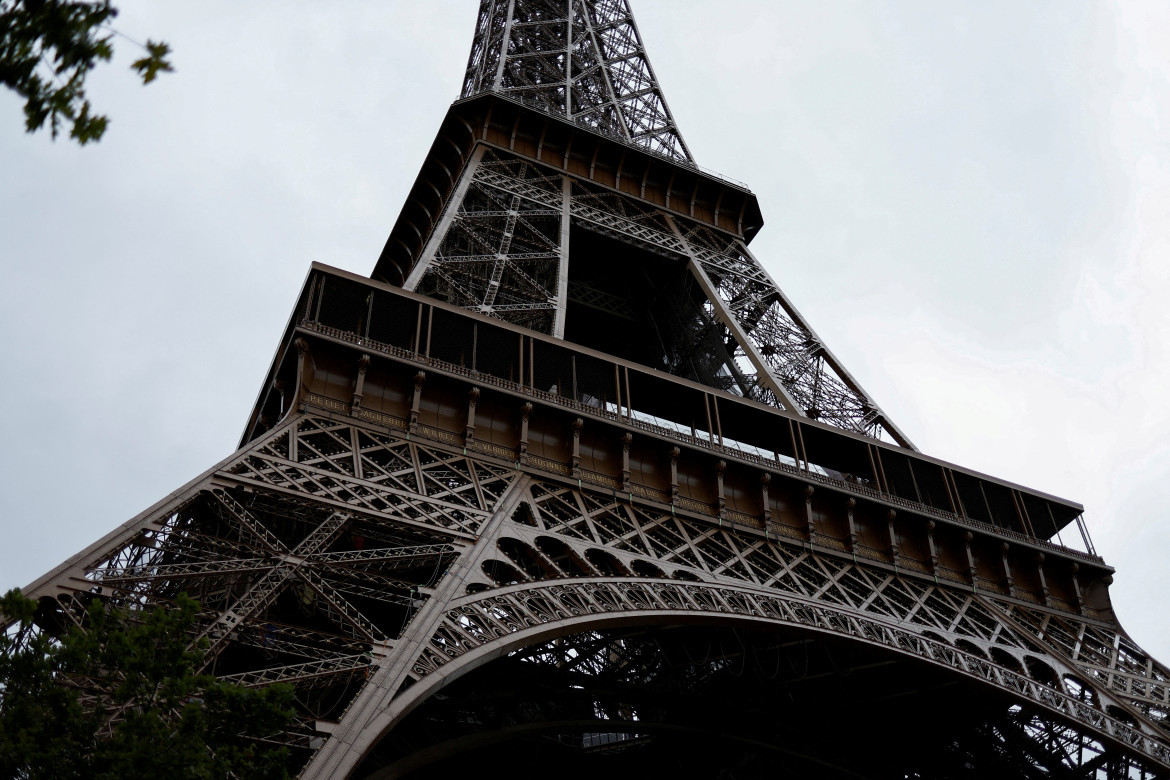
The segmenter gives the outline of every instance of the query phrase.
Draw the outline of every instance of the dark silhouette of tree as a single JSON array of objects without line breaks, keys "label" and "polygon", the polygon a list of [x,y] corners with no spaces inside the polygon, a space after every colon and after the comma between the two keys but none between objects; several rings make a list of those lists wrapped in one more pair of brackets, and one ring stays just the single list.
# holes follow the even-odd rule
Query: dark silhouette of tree
[{"label": "dark silhouette of tree", "polygon": [[[113,37],[120,34],[108,24],[119,12],[109,1],[79,2],[68,0],[0,0],[0,82],[25,98],[24,112],[27,132],[36,132],[48,124],[54,140],[65,124],[70,124],[70,136],[81,145],[99,140],[107,129],[109,118],[94,112],[85,91],[85,79],[99,61],[109,61],[113,53]],[[130,66],[142,77],[144,84],[152,82],[159,73],[174,70],[168,59],[171,50],[166,43],[147,40],[141,47],[146,54]]]},{"label": "dark silhouette of tree", "polygon": [[203,657],[203,648],[190,642],[199,604],[182,594],[172,608],[142,612],[109,607],[96,598],[90,606],[84,631],[75,627],[56,637],[37,627],[37,604],[14,589],[0,598],[0,624],[10,623],[8,631],[0,635],[0,778],[21,778],[259,778],[286,777],[287,750],[257,739],[282,731],[292,719],[290,686],[251,689],[223,682],[210,675],[196,674]]}]

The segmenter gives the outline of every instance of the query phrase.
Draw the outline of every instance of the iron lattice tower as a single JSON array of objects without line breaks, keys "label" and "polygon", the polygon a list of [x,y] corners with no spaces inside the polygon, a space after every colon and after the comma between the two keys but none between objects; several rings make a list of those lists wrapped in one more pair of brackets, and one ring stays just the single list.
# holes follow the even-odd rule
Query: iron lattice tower
[{"label": "iron lattice tower", "polygon": [[555,763],[565,777],[669,771],[682,776],[1149,778],[1170,773],[1167,671],[1127,638],[1109,603],[1110,568],[1097,556],[1051,542],[1062,528],[1081,525],[1081,506],[920,454],[841,365],[747,249],[763,220],[749,189],[697,167],[666,105],[626,0],[482,0],[462,95],[450,108],[371,278],[313,265],[236,453],[24,589],[40,601],[40,631],[81,624],[94,596],[136,608],[167,604],[184,590],[200,600],[209,671],[245,685],[294,684],[301,717],[285,735],[302,777],[399,777],[486,767],[509,772]]}]

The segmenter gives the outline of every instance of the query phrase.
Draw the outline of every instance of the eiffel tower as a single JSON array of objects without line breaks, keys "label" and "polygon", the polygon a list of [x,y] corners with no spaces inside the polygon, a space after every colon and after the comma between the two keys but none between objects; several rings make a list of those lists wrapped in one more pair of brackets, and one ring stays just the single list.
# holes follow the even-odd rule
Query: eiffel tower
[{"label": "eiffel tower", "polygon": [[[45,632],[83,624],[90,601],[164,607],[183,591],[199,599],[209,672],[249,687],[288,682],[297,690],[298,721],[277,739],[292,748],[294,771],[307,778],[548,771],[567,777],[668,772],[684,777],[1154,778],[1170,775],[1169,673],[1126,636],[1109,603],[1112,570],[1094,551],[1076,504],[921,454],[828,349],[747,247],[763,220],[749,188],[698,167],[671,116],[626,0],[482,0],[461,95],[449,110],[370,278],[313,264],[235,453],[27,587]],[[1086,552],[1052,542],[1059,531],[1081,535]]]}]

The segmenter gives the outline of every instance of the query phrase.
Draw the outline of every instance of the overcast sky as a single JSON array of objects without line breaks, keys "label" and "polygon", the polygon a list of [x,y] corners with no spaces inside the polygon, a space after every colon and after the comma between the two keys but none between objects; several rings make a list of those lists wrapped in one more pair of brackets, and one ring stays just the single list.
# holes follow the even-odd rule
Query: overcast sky
[{"label": "overcast sky", "polygon": [[[683,134],[698,163],[748,183],[758,196],[767,224],[751,247],[836,354],[918,446],[932,455],[1081,502],[1098,551],[1119,571],[1111,593],[1122,622],[1143,647],[1170,662],[1170,628],[1163,596],[1170,585],[1170,520],[1163,497],[1170,482],[1170,264],[1170,64],[1170,7],[1163,2],[790,0],[785,2],[633,0],[650,58]],[[94,107],[113,116],[106,139],[90,148],[22,133],[21,103],[0,92],[0,388],[0,589],[26,584],[232,452],[311,260],[369,274],[450,101],[457,97],[475,22],[476,2],[126,2],[116,27],[128,37],[170,42],[178,71],[143,89],[126,69],[139,52],[120,39],[114,63],[90,78]]]}]

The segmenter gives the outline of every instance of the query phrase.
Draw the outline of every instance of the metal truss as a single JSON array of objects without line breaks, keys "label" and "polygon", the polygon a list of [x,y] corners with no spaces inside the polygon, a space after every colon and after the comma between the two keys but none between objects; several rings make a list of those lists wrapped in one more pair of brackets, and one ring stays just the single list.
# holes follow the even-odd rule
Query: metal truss
[{"label": "metal truss", "polygon": [[[169,604],[178,592],[188,592],[203,604],[198,633],[209,640],[208,671],[247,686],[289,682],[296,689],[302,720],[282,739],[297,748],[306,778],[348,773],[415,697],[426,699],[435,679],[454,679],[487,660],[514,652],[571,652],[585,664],[586,649],[553,638],[577,631],[582,637],[617,626],[719,624],[794,630],[924,664],[1012,704],[983,726],[980,751],[998,740],[1011,755],[1031,754],[1038,766],[1062,766],[1070,777],[1147,777],[1170,768],[1170,749],[1163,737],[1166,673],[1109,623],[1025,604],[914,570],[901,570],[867,559],[864,548],[838,552],[815,550],[797,538],[743,535],[715,522],[544,477],[521,476],[505,451],[465,452],[466,442],[426,426],[375,427],[349,417],[300,414],[45,578],[30,594],[57,596],[50,631],[84,623],[86,606],[95,597],[140,608]],[[618,727],[589,733],[636,734]]]},{"label": "metal truss", "polygon": [[[797,539],[749,537],[711,523],[556,482],[526,478],[482,531],[479,543],[461,555],[458,582],[449,583],[443,603],[431,602],[420,612],[394,666],[378,670],[352,706],[358,728],[344,738],[364,755],[374,748],[378,716],[392,702],[407,709],[414,696],[426,698],[432,676],[449,680],[493,657],[552,644],[577,658],[584,652],[573,641],[541,639],[595,626],[702,623],[713,619],[754,626],[782,626],[858,643],[941,668],[1013,704],[983,728],[982,749],[1029,756],[1036,767],[1059,767],[1067,777],[1152,777],[1170,768],[1170,752],[1161,718],[1144,700],[1109,687],[1080,656],[1073,657],[1044,639],[1045,629],[1024,624],[1021,612],[1073,627],[1084,638],[1118,636],[1116,626],[1008,602],[920,571],[891,569],[854,554],[819,553]],[[306,777],[324,776],[350,763],[328,747],[306,770]],[[1122,646],[1146,665],[1145,682],[1156,682],[1164,672],[1127,641]],[[1019,776],[1046,776],[1039,770]]]},{"label": "metal truss", "polygon": [[[632,312],[636,302],[597,304],[597,293],[587,290],[573,295],[568,288],[569,224],[605,235],[660,256],[674,259],[693,276],[707,301],[699,330],[717,323],[719,350],[700,361],[713,367],[700,381],[842,428],[914,449],[912,444],[837,359],[750,252],[744,242],[628,196],[587,183],[502,152],[480,149],[465,171],[447,213],[404,286],[439,299],[556,336],[562,336],[568,302],[586,297],[591,307]],[[590,263],[592,258],[582,257],[575,262]],[[681,372],[673,363],[666,370]]]},{"label": "metal truss", "polygon": [[[289,683],[295,689],[299,720],[275,741],[293,747],[292,769],[305,778],[402,776],[448,750],[456,756],[488,741],[541,734],[537,755],[646,757],[677,732],[794,755],[797,746],[832,755],[844,737],[870,743],[885,777],[1148,778],[1170,775],[1170,674],[1128,639],[1101,600],[1050,598],[1039,566],[1041,597],[1005,578],[977,568],[967,545],[968,573],[935,564],[934,537],[926,533],[931,558],[899,555],[890,511],[890,550],[816,532],[808,501],[807,533],[772,519],[766,486],[772,472],[841,493],[852,530],[854,502],[870,497],[921,518],[955,519],[945,507],[869,490],[853,479],[762,458],[640,419],[627,398],[573,399],[578,414],[623,432],[624,472],[593,473],[580,465],[579,418],[568,464],[551,448],[527,451],[533,405],[566,403],[549,383],[494,377],[431,353],[433,307],[419,304],[413,349],[370,341],[374,292],[364,292],[365,333],[294,318],[251,431],[277,426],[25,589],[41,603],[36,631],[83,629],[94,599],[138,610],[169,606],[184,592],[202,605],[191,641],[207,644],[206,671],[245,686]],[[449,192],[404,287],[539,332],[564,339],[570,305],[611,322],[619,337],[644,314],[646,302],[602,273],[570,279],[570,263],[596,262],[617,275],[638,262],[674,276],[646,279],[641,291],[661,295],[672,318],[655,368],[864,435],[914,447],[831,353],[748,249],[745,237],[722,230],[717,203],[709,225],[671,208],[670,183],[659,205],[627,181],[610,188],[563,171],[503,149],[484,125]],[[482,0],[463,96],[494,92],[658,155],[652,164],[668,172],[694,166],[654,78],[626,0]],[[630,481],[630,433],[649,433],[710,455],[719,506]],[[469,381],[468,409],[451,406],[467,386],[443,386],[433,418],[419,413],[425,374],[415,374],[413,404],[372,402],[391,384],[362,391],[371,357],[416,362],[400,377],[397,364],[378,380],[407,384],[421,362]],[[724,457],[761,466],[764,518],[724,506]],[[493,382],[495,392],[524,401],[517,436],[497,408],[490,417],[499,437],[475,436],[475,399]],[[904,692],[922,706],[917,731],[899,732],[897,717],[875,725],[856,713],[897,708]],[[364,352],[352,387],[338,376],[356,348]],[[521,336],[531,372],[542,340]],[[742,776],[774,776],[774,763],[744,766]],[[712,728],[696,730],[679,717],[700,712]],[[98,680],[82,693],[92,706],[106,694]],[[437,324],[436,343],[463,337]]]},{"label": "metal truss", "polygon": [[[819,554],[795,542],[743,538],[734,532],[575,489],[535,481],[526,489],[527,507],[512,535],[497,540],[498,553],[482,563],[481,585],[469,585],[469,591],[563,577],[664,576],[702,582],[732,582],[785,594],[814,609],[840,610],[849,620],[840,624],[827,617],[807,620],[808,624],[834,625],[852,635],[876,637],[884,630],[874,626],[890,622],[939,645],[948,661],[1019,692],[1026,674],[1041,688],[1031,687],[1038,699],[1048,698],[1050,688],[1075,690],[1078,694],[1097,684],[1100,675],[1083,661],[1089,655],[1088,644],[1076,658],[1035,641],[1048,633],[1040,628],[1034,635],[1011,614],[1022,606],[1005,607],[977,593],[922,577],[901,575],[861,561]],[[637,609],[704,609],[762,616],[790,609],[799,611],[795,603],[747,606],[741,593],[722,606],[701,596],[703,585],[644,583],[606,589],[569,587],[534,600],[529,590],[518,600],[495,597],[485,604],[448,614],[448,624],[435,638],[416,669],[426,674],[429,664],[440,663],[469,635],[481,640],[512,620],[512,629],[536,621],[592,612]],[[1082,638],[1096,638],[1098,647],[1117,635],[1116,629],[1047,613],[1041,626],[1072,625]],[[1148,684],[1164,679],[1164,672],[1127,640],[1123,653],[1133,659],[1130,673]],[[1077,704],[1076,710],[1097,728],[1105,705],[1091,712]],[[1133,711],[1114,706],[1123,724]],[[906,636],[886,640],[891,647],[907,644]],[[1150,703],[1132,696],[1118,702],[1131,705]],[[697,603],[682,593],[690,588]],[[1108,657],[1098,657],[1098,663],[1110,664]],[[1165,696],[1165,685],[1156,694]]]},{"label": "metal truss", "polygon": [[462,92],[463,98],[490,91],[501,93],[543,111],[561,115],[577,123],[678,161],[693,161],[671,115],[643,47],[633,16],[626,0],[482,0]]},{"label": "metal truss", "polygon": [[[558,272],[567,265],[567,252],[561,179],[522,161],[493,159],[479,162],[438,248],[423,287],[431,296],[545,333],[563,332],[566,276]],[[524,182],[525,195],[490,185],[500,177]]]},{"label": "metal truss", "polygon": [[[1155,773],[1038,708],[989,699],[942,711],[931,698],[948,689],[951,696],[971,695],[910,661],[788,631],[720,626],[638,627],[599,629],[537,643],[514,652],[465,677],[410,715],[361,766],[359,773],[373,777],[402,776],[413,767],[440,774],[447,766],[435,757],[455,753],[463,763],[476,760],[466,753],[475,740],[488,743],[480,751],[534,753],[533,765],[598,762],[567,776],[594,776],[621,756],[627,772],[668,766],[672,755],[700,766],[680,769],[679,776],[712,776],[720,767],[733,768],[736,777],[774,777],[779,766],[792,775],[867,777],[1153,778]],[[914,733],[916,749],[889,749]],[[873,722],[872,700],[881,701],[884,718]],[[905,692],[894,702],[885,697],[890,691]],[[839,750],[843,732],[851,749]]]},{"label": "metal truss", "polygon": [[[644,575],[652,573],[703,580],[726,578],[860,611],[879,619],[913,624],[969,651],[996,656],[1010,668],[1027,669],[1030,659],[1049,664],[1055,659],[1078,678],[1078,690],[1091,684],[1150,716],[1153,721],[1170,725],[1170,674],[1113,624],[1087,620],[1070,613],[1058,613],[1007,600],[985,588],[979,593],[925,576],[913,577],[883,569],[866,561],[867,549],[857,546],[853,560],[817,554],[795,538],[753,539],[672,513],[659,512],[616,499],[549,483],[535,482],[526,489],[530,508],[520,515],[531,528],[571,539],[570,545],[598,546],[625,560],[622,571]],[[530,580],[538,569],[506,559]],[[558,563],[550,568],[554,576],[573,576],[573,570]],[[546,553],[533,551],[534,556],[552,561]]]},{"label": "metal truss", "polygon": [[[71,625],[85,630],[87,608],[94,598],[137,611],[169,606],[180,591],[199,599],[201,610],[192,642],[205,641],[204,670],[245,686],[263,686],[278,682],[293,684],[301,716],[282,740],[302,762],[322,739],[313,726],[319,718],[336,718],[429,596],[434,586],[516,476],[513,471],[365,428],[311,416],[293,416],[288,423],[228,459],[168,499],[77,556],[25,592],[42,600],[41,629],[57,633]],[[105,691],[91,686],[83,694],[95,706]]]}]

